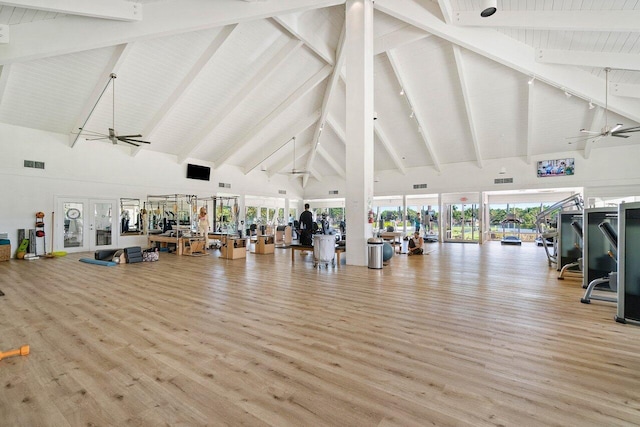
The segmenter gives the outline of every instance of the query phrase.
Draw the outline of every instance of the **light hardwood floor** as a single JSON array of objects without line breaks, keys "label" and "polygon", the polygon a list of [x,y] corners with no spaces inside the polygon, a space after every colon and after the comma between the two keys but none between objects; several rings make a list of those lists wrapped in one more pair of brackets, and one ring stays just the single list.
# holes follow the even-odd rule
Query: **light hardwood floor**
[{"label": "light hardwood floor", "polygon": [[425,257],[396,255],[383,270],[346,266],[335,269],[313,269],[310,256],[297,258],[292,267],[289,250],[277,249],[275,255],[248,254],[247,259],[223,260],[215,253],[201,258],[161,254],[160,262],[104,267],[77,262],[81,255],[27,262],[15,260],[0,263],[0,337],[0,351],[30,344],[31,355],[0,360],[0,426],[214,425],[339,426],[511,425],[605,426],[640,425],[640,327],[614,323],[615,305],[597,301],[587,306],[579,302],[583,290],[578,281],[556,281],[557,272],[548,269],[543,249],[530,245],[515,247],[491,243],[481,246],[465,244],[428,244]]}]

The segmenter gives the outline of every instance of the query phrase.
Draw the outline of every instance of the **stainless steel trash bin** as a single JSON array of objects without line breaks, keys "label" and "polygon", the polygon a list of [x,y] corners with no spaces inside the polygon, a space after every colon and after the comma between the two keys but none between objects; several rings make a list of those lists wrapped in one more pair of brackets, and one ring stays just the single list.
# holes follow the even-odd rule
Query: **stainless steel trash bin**
[{"label": "stainless steel trash bin", "polygon": [[373,269],[383,269],[383,238],[369,238],[367,242],[368,250],[368,268]]}]

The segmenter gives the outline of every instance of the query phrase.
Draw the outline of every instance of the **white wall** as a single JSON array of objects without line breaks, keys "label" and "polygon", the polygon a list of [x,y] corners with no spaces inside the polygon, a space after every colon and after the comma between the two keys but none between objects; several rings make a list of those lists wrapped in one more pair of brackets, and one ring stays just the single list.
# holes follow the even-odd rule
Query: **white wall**
[{"label": "white wall", "polygon": [[[298,180],[289,180],[286,176],[269,178],[265,172],[255,171],[246,176],[237,167],[227,166],[212,171],[210,182],[186,179],[186,164],[177,164],[176,157],[143,149],[137,156],[132,157],[128,148],[102,141],[78,141],[74,148],[70,148],[68,136],[36,130],[0,124],[0,201],[0,232],[9,232],[13,253],[17,247],[17,229],[34,228],[34,214],[40,210],[46,214],[45,220],[50,219],[50,213],[55,210],[54,197],[59,196],[112,199],[123,197],[146,200],[147,195],[184,194],[195,194],[201,197],[230,193],[241,195],[248,193],[258,196],[279,197],[278,189],[285,189],[289,197],[302,198],[302,189]],[[118,236],[117,246],[146,245],[146,238],[138,236]],[[24,160],[45,161],[45,170],[24,168]],[[218,182],[231,183],[231,188],[218,188]],[[50,230],[50,223],[45,222],[47,234]]]},{"label": "white wall", "polygon": [[[576,172],[574,176],[538,178],[536,169],[537,161],[550,160],[549,156],[533,158],[530,165],[521,158],[485,160],[482,170],[474,163],[443,164],[441,173],[430,167],[408,169],[406,176],[394,171],[375,172],[379,182],[374,183],[374,193],[375,197],[397,195],[477,192],[507,190],[579,187],[585,187],[585,193],[589,193],[590,186],[596,188],[599,196],[604,188],[626,187],[624,191],[640,191],[640,146],[635,145],[607,148],[605,142],[598,142],[598,148],[593,148],[589,159],[584,159],[581,153],[575,152],[560,153],[552,158],[574,157]],[[311,179],[305,189],[305,197],[309,199],[318,198],[326,198],[329,190],[338,190],[340,196],[345,196],[345,182],[337,176],[323,177],[322,183]],[[495,178],[514,178],[514,184],[494,184]],[[413,190],[413,184],[428,184],[427,189]],[[503,176],[499,170],[506,167],[506,172]]]}]

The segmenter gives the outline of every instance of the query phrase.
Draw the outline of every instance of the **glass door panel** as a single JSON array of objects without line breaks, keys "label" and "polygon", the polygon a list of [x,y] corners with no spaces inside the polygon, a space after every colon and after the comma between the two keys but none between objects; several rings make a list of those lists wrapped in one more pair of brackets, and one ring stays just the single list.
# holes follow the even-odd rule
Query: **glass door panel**
[{"label": "glass door panel", "polygon": [[115,203],[112,201],[98,201],[92,200],[90,209],[92,216],[89,226],[91,235],[90,242],[90,251],[97,248],[104,249],[113,247],[115,243],[115,232],[116,228],[114,222]]},{"label": "glass door panel", "polygon": [[85,212],[86,210],[84,201],[62,201],[62,210],[63,214],[61,219],[63,230],[63,246],[64,250],[72,252],[86,250],[84,242],[84,226]]},{"label": "glass door panel", "polygon": [[478,214],[478,204],[444,204],[445,218],[445,241],[450,242],[479,242],[480,229]]}]

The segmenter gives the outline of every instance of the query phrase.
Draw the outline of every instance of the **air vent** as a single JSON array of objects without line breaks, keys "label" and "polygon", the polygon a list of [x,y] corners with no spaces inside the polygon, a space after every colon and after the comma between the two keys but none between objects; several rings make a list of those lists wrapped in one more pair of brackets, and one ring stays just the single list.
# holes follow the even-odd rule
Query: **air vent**
[{"label": "air vent", "polygon": [[223,183],[219,182],[219,188],[231,188],[231,184],[229,183]]},{"label": "air vent", "polygon": [[26,168],[30,168],[45,169],[45,164],[44,162],[28,160],[24,160],[24,167]]},{"label": "air vent", "polygon": [[425,189],[427,188],[427,184],[414,184],[413,187],[413,189]]},{"label": "air vent", "polygon": [[339,191],[337,190],[330,190],[329,193],[329,195],[338,195],[339,193]]},{"label": "air vent", "polygon": [[278,190],[278,193],[284,195],[288,194],[287,193],[286,190]]},{"label": "air vent", "polygon": [[513,178],[496,178],[498,179],[494,179],[494,184],[504,184],[513,183]]}]

